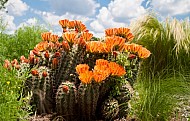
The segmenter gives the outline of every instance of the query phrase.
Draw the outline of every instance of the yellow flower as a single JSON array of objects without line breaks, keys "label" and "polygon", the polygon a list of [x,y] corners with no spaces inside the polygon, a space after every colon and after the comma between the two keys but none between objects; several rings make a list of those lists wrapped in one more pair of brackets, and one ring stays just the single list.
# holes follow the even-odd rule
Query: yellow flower
[{"label": "yellow flower", "polygon": [[5,82],[7,83],[8,86],[10,83],[10,81]]}]

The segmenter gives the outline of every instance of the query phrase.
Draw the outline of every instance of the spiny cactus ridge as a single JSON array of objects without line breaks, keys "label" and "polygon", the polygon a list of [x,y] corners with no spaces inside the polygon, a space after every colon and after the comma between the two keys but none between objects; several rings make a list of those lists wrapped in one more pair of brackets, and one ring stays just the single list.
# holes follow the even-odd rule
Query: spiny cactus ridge
[{"label": "spiny cactus ridge", "polygon": [[138,44],[131,43],[131,41],[134,37],[128,28],[110,28],[105,30],[105,38],[93,40],[93,35],[87,30],[85,25],[80,21],[76,20],[72,21],[66,20],[60,20],[59,23],[62,27],[63,31],[61,38],[57,35],[47,32],[41,34],[43,41],[36,45],[33,50],[31,50],[28,59],[21,55],[20,63],[15,59],[12,61],[5,60],[4,67],[8,69],[14,68],[18,70],[18,74],[21,76],[28,72],[27,79],[25,82],[25,89],[24,87],[25,97],[28,92],[32,92],[32,95],[30,103],[35,106],[34,110],[39,114],[46,113],[55,113],[59,116],[61,116],[68,121],[88,121],[105,119],[103,120],[113,120],[117,118],[122,118],[127,116],[128,107],[127,102],[130,100],[132,93],[131,89],[138,71],[138,63],[143,59],[149,57],[150,51]]}]

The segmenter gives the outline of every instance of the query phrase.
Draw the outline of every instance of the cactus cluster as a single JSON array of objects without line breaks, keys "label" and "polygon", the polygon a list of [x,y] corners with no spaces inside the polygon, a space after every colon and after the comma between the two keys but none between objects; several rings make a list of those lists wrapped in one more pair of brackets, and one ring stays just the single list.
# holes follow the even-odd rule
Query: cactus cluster
[{"label": "cactus cluster", "polygon": [[31,50],[28,59],[21,55],[20,62],[15,59],[12,61],[5,60],[4,67],[9,69],[16,68],[21,76],[26,69],[30,72],[25,82],[24,93],[32,92],[32,96],[30,102],[30,104],[34,106],[33,110],[39,114],[46,113],[56,113],[57,116],[61,116],[68,121],[81,121],[104,120],[113,120],[117,118],[122,118],[126,117],[129,110],[127,102],[130,100],[132,93],[131,89],[134,82],[140,60],[149,57],[150,51],[138,44],[131,43],[131,41],[134,37],[128,28],[110,28],[105,30],[105,38],[94,40],[92,34],[87,30],[85,25],[80,21],[70,21],[66,19],[58,21],[63,30],[61,38],[57,35],[47,32],[41,34],[43,41],[36,45],[33,50]]}]

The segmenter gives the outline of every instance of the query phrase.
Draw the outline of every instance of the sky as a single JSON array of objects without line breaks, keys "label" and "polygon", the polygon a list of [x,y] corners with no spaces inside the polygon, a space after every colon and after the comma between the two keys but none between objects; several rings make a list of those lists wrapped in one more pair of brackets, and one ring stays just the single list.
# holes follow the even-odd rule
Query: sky
[{"label": "sky", "polygon": [[131,22],[144,15],[150,10],[154,11],[163,21],[167,17],[174,17],[180,20],[185,18],[190,17],[190,0],[131,0],[9,0],[6,6],[6,10],[0,10],[0,15],[7,24],[7,32],[11,34],[20,27],[25,26],[38,25],[42,25],[52,32],[59,35],[61,34],[61,27],[58,21],[62,19],[76,20],[80,20],[86,25],[88,30],[96,36],[99,37],[104,35],[104,31],[106,28],[117,27],[128,27]]}]

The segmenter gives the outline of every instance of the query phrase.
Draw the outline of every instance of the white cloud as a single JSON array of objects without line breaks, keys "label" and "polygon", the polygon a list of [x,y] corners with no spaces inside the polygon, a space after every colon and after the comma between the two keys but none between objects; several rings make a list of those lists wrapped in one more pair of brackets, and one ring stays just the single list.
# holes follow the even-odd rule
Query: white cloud
[{"label": "white cloud", "polygon": [[102,7],[99,11],[99,14],[97,15],[97,19],[91,22],[90,25],[94,31],[99,32],[104,32],[104,31],[106,28],[115,27],[125,26],[125,23],[119,22],[115,22],[113,17],[110,12],[106,7]]},{"label": "white cloud", "polygon": [[0,20],[2,17],[3,22],[2,20],[4,26],[5,24],[6,26],[6,31],[5,32],[9,34],[13,34],[16,29],[16,26],[14,22],[14,16],[9,15],[4,12],[0,11],[0,16],[1,14]]},{"label": "white cloud", "polygon": [[142,15],[146,13],[146,12],[145,8],[141,5],[144,0],[113,0],[115,1],[111,1],[108,5],[108,7],[103,7],[99,10],[99,14],[96,16],[96,20],[92,21],[90,24],[90,25],[94,31],[99,32],[104,32],[104,29],[112,27],[124,27],[132,20],[137,17]]},{"label": "white cloud", "polygon": [[37,25],[38,22],[36,18],[29,18],[26,22],[20,23],[20,26],[19,24],[17,28],[19,28],[25,26],[33,26]]},{"label": "white cloud", "polygon": [[90,18],[84,16],[72,14],[67,12],[65,14],[61,15],[56,15],[55,13],[43,11],[35,10],[31,9],[33,13],[34,12],[36,14],[40,15],[45,22],[53,26],[55,26],[59,25],[59,20],[64,19],[75,20],[79,20],[83,22],[84,23],[90,20]]},{"label": "white cloud", "polygon": [[166,16],[170,15],[171,16],[177,15],[181,15],[190,13],[190,0],[152,0],[151,4],[152,6],[155,11],[160,13],[161,15]]},{"label": "white cloud", "polygon": [[91,16],[95,14],[96,10],[100,5],[101,4],[99,4],[93,0],[50,0],[50,6],[51,6],[54,11],[55,9],[56,14],[61,15],[62,15],[68,12],[73,14],[77,14],[82,15]]},{"label": "white cloud", "polygon": [[116,19],[114,20],[121,21],[127,22],[129,18],[130,19],[133,19],[131,18],[137,17],[145,13],[146,12],[145,8],[141,5],[144,0],[114,0],[113,2],[112,0],[108,6],[108,10],[111,12],[112,16]]},{"label": "white cloud", "polygon": [[11,15],[22,16],[26,10],[27,11],[29,8],[29,6],[27,4],[20,0],[8,0],[7,5],[6,3],[6,7],[7,9],[9,14]]}]

